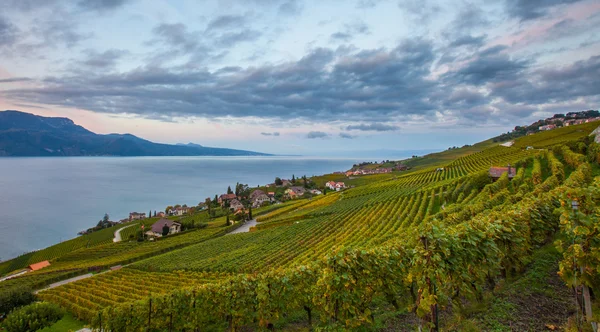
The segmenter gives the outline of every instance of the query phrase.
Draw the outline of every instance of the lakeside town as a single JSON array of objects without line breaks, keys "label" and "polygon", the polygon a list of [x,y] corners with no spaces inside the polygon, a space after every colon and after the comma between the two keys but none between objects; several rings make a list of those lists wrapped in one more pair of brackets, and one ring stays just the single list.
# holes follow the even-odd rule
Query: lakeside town
[{"label": "lakeside town", "polygon": [[[236,221],[252,220],[252,210],[301,198],[310,198],[321,195],[325,195],[330,191],[340,191],[353,187],[342,181],[325,181],[323,185],[319,185],[311,178],[304,176],[297,178],[293,174],[290,179],[275,178],[274,182],[265,185],[252,188],[245,184],[237,183],[234,188],[228,187],[225,193],[206,198],[195,206],[190,206],[183,204],[170,205],[160,211],[150,209],[147,213],[134,211],[129,213],[128,217],[115,221],[110,220],[107,214],[96,226],[78,232],[78,235],[86,235],[107,228],[135,221],[151,218],[159,218],[144,235],[153,238],[179,232],[183,229],[181,224],[166,218],[173,217],[182,217],[207,210],[211,218],[226,216],[228,226]],[[348,171],[335,171],[332,175],[341,176],[353,181],[357,177],[368,175],[389,174],[395,171],[399,172],[409,170],[410,167],[400,162],[385,160],[380,162],[364,162],[354,165]]]}]

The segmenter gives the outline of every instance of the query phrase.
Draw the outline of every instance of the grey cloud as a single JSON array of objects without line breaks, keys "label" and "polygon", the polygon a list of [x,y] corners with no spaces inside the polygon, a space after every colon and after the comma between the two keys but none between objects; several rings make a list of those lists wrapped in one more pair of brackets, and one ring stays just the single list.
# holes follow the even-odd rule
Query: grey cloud
[{"label": "grey cloud", "polygon": [[505,54],[498,54],[496,49],[495,52],[485,52],[472,61],[468,63],[462,68],[456,71],[446,74],[445,77],[457,82],[479,85],[494,81],[511,80],[522,74],[529,64],[527,60],[516,60]]},{"label": "grey cloud", "polygon": [[122,6],[130,0],[80,0],[77,5],[81,8],[86,10],[99,11],[103,11],[112,10]]},{"label": "grey cloud", "polygon": [[278,132],[261,132],[261,135],[266,136],[280,136],[280,133]]},{"label": "grey cloud", "polygon": [[129,52],[125,50],[111,49],[100,53],[94,50],[89,50],[85,52],[86,55],[84,59],[79,62],[81,64],[87,67],[98,68],[102,68],[107,69],[115,66],[118,60]]},{"label": "grey cloud", "polygon": [[43,42],[35,46],[40,47],[50,47],[62,44],[69,48],[74,47],[82,41],[91,37],[91,35],[85,35],[77,32],[77,23],[73,21],[64,19],[55,18],[41,22],[33,28],[33,33],[43,37]]},{"label": "grey cloud", "polygon": [[8,83],[21,82],[32,81],[32,79],[31,78],[23,77],[16,77],[12,78],[0,79],[0,83]]},{"label": "grey cloud", "polygon": [[187,31],[187,26],[181,23],[175,24],[161,24],[157,26],[153,29],[154,34],[156,35],[158,39],[167,45],[175,48],[180,50],[184,52],[189,52],[194,50],[199,46],[198,39]]},{"label": "grey cloud", "polygon": [[430,0],[400,0],[398,4],[401,9],[411,16],[412,16],[415,21],[421,22],[430,20],[434,16],[441,12],[442,12],[442,8],[434,1]]},{"label": "grey cloud", "polygon": [[339,32],[333,33],[330,37],[334,40],[338,40],[346,42],[350,40],[357,35],[361,35],[370,34],[369,28],[364,22],[360,21],[356,21],[345,25],[342,31],[337,31]]},{"label": "grey cloud", "polygon": [[293,16],[300,14],[303,8],[302,4],[297,0],[287,0],[289,1],[285,1],[279,5],[278,9],[278,13],[282,15]]},{"label": "grey cloud", "polygon": [[185,68],[180,69],[157,66],[147,66],[123,73],[103,72],[44,78],[44,85],[34,88],[3,91],[7,97],[24,101],[81,108],[104,113],[129,113],[147,117],[161,115],[165,117],[186,116],[199,116],[211,118],[227,116],[237,117],[252,116],[285,120],[299,118],[315,121],[344,118],[350,121],[387,121],[392,116],[398,117],[433,112],[437,106],[430,99],[430,95],[440,88],[436,82],[426,79],[434,59],[431,42],[419,40],[407,40],[392,50],[382,49],[340,52],[323,48],[313,50],[299,61],[258,67],[238,68],[231,72],[218,70],[211,73],[203,69]]},{"label": "grey cloud", "polygon": [[[588,97],[600,103],[600,85],[597,84],[597,78],[600,73],[600,56],[593,56],[589,58],[590,59],[578,61],[570,65],[553,68],[545,68],[534,70],[526,76],[506,82],[497,83],[491,86],[492,93],[495,97],[499,97],[510,103],[544,104],[574,100],[578,98]],[[593,105],[588,106],[593,108]]]},{"label": "grey cloud", "polygon": [[238,28],[244,25],[246,21],[245,17],[237,15],[224,15],[215,18],[208,23],[207,28],[208,31],[218,29],[223,29]]},{"label": "grey cloud", "polygon": [[330,136],[326,133],[321,131],[310,131],[305,137],[309,139],[326,138]]},{"label": "grey cloud", "polygon": [[0,17],[0,47],[9,46],[16,42],[18,33],[18,28],[6,19],[7,18]]},{"label": "grey cloud", "polygon": [[470,35],[454,36],[453,35],[452,42],[448,45],[451,47],[459,47],[464,46],[481,47],[484,43],[487,37],[486,35],[477,36],[473,36],[469,34]]},{"label": "grey cloud", "polygon": [[575,3],[585,0],[506,0],[505,4],[507,13],[512,17],[516,17],[522,21],[532,20],[547,15],[549,9],[556,6]]},{"label": "grey cloud", "polygon": [[457,14],[452,24],[453,29],[462,32],[468,31],[472,31],[473,29],[488,26],[490,22],[482,9],[474,5],[470,4],[463,7]]},{"label": "grey cloud", "polygon": [[345,128],[346,130],[373,131],[377,131],[381,132],[386,131],[394,131],[399,130],[399,127],[394,125],[389,125],[381,123],[372,123],[370,124],[366,124],[350,125]]},{"label": "grey cloud", "polygon": [[339,136],[342,138],[347,139],[353,139],[359,136],[349,134],[347,133],[341,132],[340,134],[339,132]]},{"label": "grey cloud", "polygon": [[262,34],[256,30],[245,30],[238,32],[226,33],[220,36],[217,40],[217,44],[223,47],[232,47],[240,43],[254,41],[260,38]]}]

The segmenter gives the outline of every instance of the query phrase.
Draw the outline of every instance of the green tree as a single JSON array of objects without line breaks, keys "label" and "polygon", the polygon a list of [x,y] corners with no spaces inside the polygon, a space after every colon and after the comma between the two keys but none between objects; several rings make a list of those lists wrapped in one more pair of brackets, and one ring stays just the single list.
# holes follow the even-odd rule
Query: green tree
[{"label": "green tree", "polygon": [[253,219],[252,214],[252,208],[253,207],[249,206],[248,215],[248,219],[251,220]]},{"label": "green tree", "polygon": [[206,198],[205,200],[205,204],[208,210],[208,213],[209,217],[212,217],[211,200],[210,198]]},{"label": "green tree", "polygon": [[304,188],[308,188],[307,178],[305,174],[302,178],[303,182],[303,184]]},{"label": "green tree", "polygon": [[227,194],[232,194],[233,192],[230,186],[228,186],[227,190]]},{"label": "green tree", "polygon": [[169,226],[165,223],[162,229],[162,234],[163,236],[167,236],[169,234],[170,230]]},{"label": "green tree", "polygon": [[295,175],[293,175],[291,180],[292,184],[295,184],[296,182]]},{"label": "green tree", "polygon": [[215,196],[212,203],[213,203],[214,206],[218,206],[218,197],[216,194]]},{"label": "green tree", "polygon": [[276,177],[275,180],[275,185],[277,186],[281,186],[283,183],[281,179],[282,178]]},{"label": "green tree", "polygon": [[173,208],[173,206],[167,206],[165,209],[165,214],[169,214],[169,213]]}]

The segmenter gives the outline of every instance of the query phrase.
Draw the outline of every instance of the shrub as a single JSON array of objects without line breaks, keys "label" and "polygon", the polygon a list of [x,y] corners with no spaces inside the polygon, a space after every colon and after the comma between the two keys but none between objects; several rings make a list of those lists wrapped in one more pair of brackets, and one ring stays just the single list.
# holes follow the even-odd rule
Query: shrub
[{"label": "shrub", "polygon": [[0,314],[7,313],[11,311],[15,308],[21,306],[29,304],[34,301],[36,298],[31,289],[27,287],[21,286],[15,286],[7,289],[3,289],[0,293]]},{"label": "shrub", "polygon": [[50,326],[55,322],[61,319],[64,315],[65,311],[55,304],[47,302],[37,302],[12,311],[7,317],[4,322],[4,326],[8,332],[23,332],[36,331],[45,327]]}]

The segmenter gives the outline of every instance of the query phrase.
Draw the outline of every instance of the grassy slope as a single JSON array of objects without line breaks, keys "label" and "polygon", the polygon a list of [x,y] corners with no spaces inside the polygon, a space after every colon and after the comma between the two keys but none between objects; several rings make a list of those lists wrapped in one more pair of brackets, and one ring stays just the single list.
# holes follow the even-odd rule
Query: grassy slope
[{"label": "grassy slope", "polygon": [[45,328],[37,331],[38,332],[70,332],[77,331],[85,327],[85,323],[82,322],[76,319],[70,314],[67,313],[63,318],[51,326]]}]

